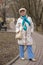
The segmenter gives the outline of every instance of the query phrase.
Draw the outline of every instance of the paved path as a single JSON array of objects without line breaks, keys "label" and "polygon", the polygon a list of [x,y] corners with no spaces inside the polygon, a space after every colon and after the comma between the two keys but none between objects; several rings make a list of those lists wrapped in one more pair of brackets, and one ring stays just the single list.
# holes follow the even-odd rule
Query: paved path
[{"label": "paved path", "polygon": [[10,29],[15,30],[16,28],[15,29],[15,25],[14,20],[12,23],[11,21],[9,25]]},{"label": "paved path", "polygon": [[25,54],[24,54],[26,58],[24,61],[20,60],[20,58],[15,62],[10,65],[43,65],[43,36],[35,32],[33,35],[34,42],[33,46],[33,50],[35,54],[36,59],[37,57],[37,62],[33,62],[28,60],[27,57],[27,51],[25,51]]}]

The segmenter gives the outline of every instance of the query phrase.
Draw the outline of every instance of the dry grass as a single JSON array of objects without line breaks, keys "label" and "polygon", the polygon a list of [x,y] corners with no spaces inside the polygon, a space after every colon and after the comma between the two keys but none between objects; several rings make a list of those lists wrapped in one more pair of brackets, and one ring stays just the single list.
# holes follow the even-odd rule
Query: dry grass
[{"label": "dry grass", "polygon": [[15,39],[15,33],[2,32],[0,32],[0,65],[4,65],[8,62],[14,58],[18,55],[18,45],[16,40]]}]

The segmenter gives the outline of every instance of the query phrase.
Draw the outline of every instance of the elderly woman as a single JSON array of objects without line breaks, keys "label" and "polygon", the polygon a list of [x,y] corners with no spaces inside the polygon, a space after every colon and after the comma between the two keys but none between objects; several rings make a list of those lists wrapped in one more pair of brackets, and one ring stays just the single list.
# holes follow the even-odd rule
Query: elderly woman
[{"label": "elderly woman", "polygon": [[25,44],[27,47],[28,59],[33,61],[37,61],[36,60],[34,57],[33,50],[32,52],[32,47],[33,41],[31,36],[34,30],[33,22],[32,21],[31,17],[27,16],[26,11],[26,9],[24,8],[20,8],[19,11],[20,16],[17,21],[16,28],[16,33],[19,33],[21,30],[22,34],[22,39],[18,39],[19,49],[19,54],[21,59],[24,60],[24,48]]}]

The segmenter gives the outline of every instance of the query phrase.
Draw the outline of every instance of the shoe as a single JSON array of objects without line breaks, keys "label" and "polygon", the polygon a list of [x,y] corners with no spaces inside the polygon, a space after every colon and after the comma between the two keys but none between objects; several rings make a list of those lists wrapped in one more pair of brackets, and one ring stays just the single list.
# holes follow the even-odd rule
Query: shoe
[{"label": "shoe", "polygon": [[24,60],[26,58],[21,58],[19,59]]},{"label": "shoe", "polygon": [[34,62],[36,62],[36,59],[34,58],[31,60]]},{"label": "shoe", "polygon": [[36,62],[36,59],[34,58],[32,59],[28,59],[31,61]]}]

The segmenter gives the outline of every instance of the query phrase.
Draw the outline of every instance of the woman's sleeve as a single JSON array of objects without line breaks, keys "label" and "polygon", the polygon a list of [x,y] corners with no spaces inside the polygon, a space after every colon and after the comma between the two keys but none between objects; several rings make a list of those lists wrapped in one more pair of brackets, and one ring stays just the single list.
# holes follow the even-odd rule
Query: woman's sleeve
[{"label": "woman's sleeve", "polygon": [[18,18],[16,25],[16,32],[19,32],[19,20]]},{"label": "woman's sleeve", "polygon": [[30,18],[31,24],[31,30],[32,34],[34,31],[34,25],[32,19],[33,18]]}]

